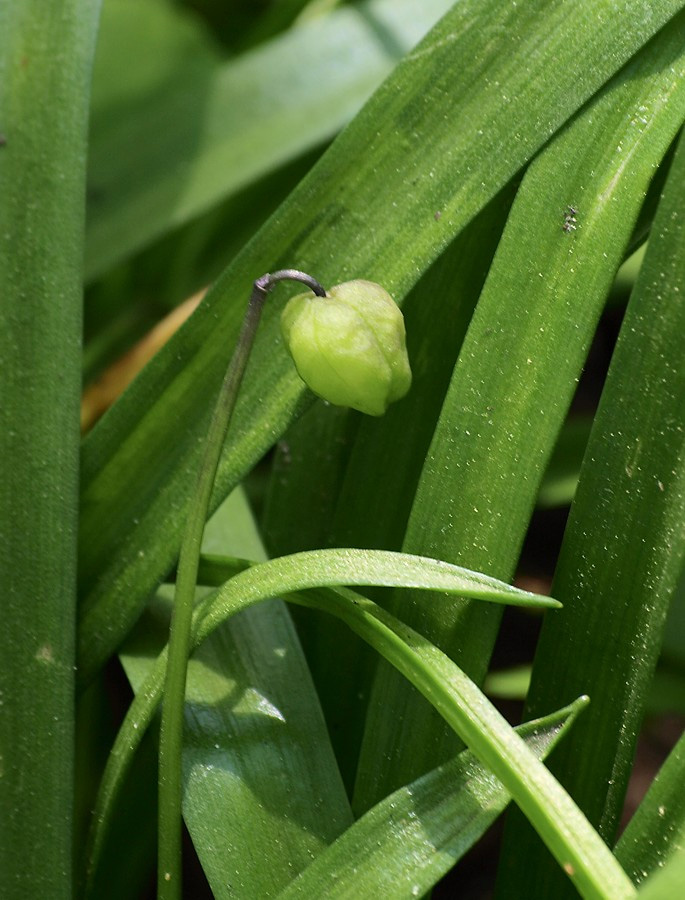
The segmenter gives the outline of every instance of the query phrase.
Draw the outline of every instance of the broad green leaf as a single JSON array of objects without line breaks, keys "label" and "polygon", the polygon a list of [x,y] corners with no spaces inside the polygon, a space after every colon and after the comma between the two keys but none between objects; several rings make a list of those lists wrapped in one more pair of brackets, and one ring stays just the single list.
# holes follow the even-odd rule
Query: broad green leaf
[{"label": "broad green leaf", "polygon": [[[174,67],[175,89],[141,96],[140,86],[128,103],[125,89],[118,91],[118,108],[95,116],[89,173],[90,200],[86,252],[86,274],[89,280],[161,235],[186,222],[273,169],[331,138],[357,111],[403,53],[413,46],[449,7],[449,0],[371,0],[358,10],[350,6],[311,24],[288,32],[264,46],[219,65],[193,33],[180,28],[177,14],[154,6],[142,8],[134,1],[114,4],[111,27],[119,41],[119,72],[122,68],[121,53],[134,54],[126,35],[141,44],[140,55],[146,59],[160,55],[159,46]],[[132,85],[159,80],[165,72],[160,66],[131,72],[126,77]],[[110,44],[105,44],[100,67],[101,86],[95,97],[105,94],[113,54]],[[175,56],[182,48],[190,61],[179,71]],[[160,37],[160,23],[172,32],[165,43]],[[378,41],[378,30],[388,34],[386,41]]]},{"label": "broad green leaf", "polygon": [[665,761],[615,847],[615,854],[635,883],[640,884],[653,872],[659,869],[675,853],[685,848],[685,793],[682,789],[685,779],[685,735],[683,735]]},{"label": "broad green leaf", "polygon": [[[331,898],[380,896],[387,900],[423,896],[474,845],[506,807],[510,797],[501,785],[470,751],[463,751],[457,757],[384,799],[347,830],[279,895],[284,899],[322,897]],[[583,697],[575,704],[545,718],[520,726],[516,730],[537,758],[544,759],[566,732],[588,701]]]},{"label": "broad green leaf", "polygon": [[[235,610],[235,603],[242,604],[241,608],[287,593],[325,585],[350,584],[369,585],[409,585],[435,591],[452,591],[492,601],[524,605],[553,607],[557,605],[553,599],[522,591],[478,573],[474,573],[434,560],[419,558],[397,553],[346,549],[307,552],[250,566],[230,579],[215,598],[216,591],[203,600],[196,611],[195,619],[201,622],[202,630],[194,629],[193,647],[198,645]],[[127,726],[119,733],[104,775],[96,810],[94,838],[89,855],[89,879],[93,878],[98,863],[104,832],[110,822],[112,805],[123,779],[132,754],[150,720],[161,692],[167,651],[139,690],[127,714]],[[262,664],[265,671],[275,668],[280,675],[279,654],[272,649]],[[237,640],[233,652],[239,658],[244,653],[258,652],[251,648],[251,640]],[[142,676],[133,669],[130,658],[127,663],[130,676],[136,681]],[[301,664],[296,681],[305,679],[305,667]],[[260,665],[258,660],[249,676],[255,678]],[[228,569],[231,575],[236,568],[234,560],[229,560]],[[269,717],[269,710],[261,706],[261,713]],[[243,662],[243,683],[248,676]],[[264,646],[269,647],[272,639],[270,635]],[[286,638],[280,633],[281,646]],[[280,701],[287,706],[287,697]]]},{"label": "broad green leaf", "polygon": [[[622,70],[542,153],[524,177],[462,349],[420,481],[404,541],[405,551],[440,557],[509,579],[513,572],[543,475],[567,411],[603,305],[623,256],[652,174],[685,118],[685,17],[681,14]],[[379,666],[366,728],[355,795],[357,809],[364,809],[395,788],[454,754],[454,739],[439,720],[386,666]],[[485,674],[501,617],[493,608],[483,609],[458,601],[431,608],[418,597],[401,594],[390,607],[458,661],[478,683]],[[568,206],[576,208],[576,229],[570,228]],[[407,722],[411,722],[411,737],[398,740]]]},{"label": "broad green leaf", "polygon": [[[681,139],[655,220],[645,258],[626,313],[596,417],[552,588],[568,602],[560,628],[546,621],[538,644],[527,707],[530,714],[582,687],[592,696],[592,708],[567,747],[559,750],[552,767],[608,843],[614,839],[633,762],[636,743],[659,650],[665,616],[685,559],[685,369],[682,364],[682,335],[685,331],[685,305],[682,301],[682,287],[685,282],[685,225],[679,217],[685,201],[685,144]],[[557,875],[536,852],[535,836],[514,825],[509,851],[513,860],[526,859],[526,866],[512,864],[521,896],[557,890]]]},{"label": "broad green leaf", "polygon": [[72,897],[74,721],[74,688],[80,376],[81,279],[84,233],[85,167],[88,95],[99,3],[74,0],[49,5],[36,0],[8,0],[0,5],[0,409],[0,508],[3,517],[0,541],[0,582],[2,586],[2,627],[0,631],[0,805],[3,821],[0,830],[0,868],[3,892],[7,897]]},{"label": "broad green leaf", "polygon": [[[86,682],[120,642],[142,610],[145,599],[173,563],[209,411],[254,278],[282,264],[308,269],[327,284],[361,276],[380,282],[400,301],[434,258],[585,100],[682,6],[671,0],[632,16],[635,3],[588,0],[570,6],[560,0],[539,0],[514,7],[491,0],[466,0],[455,5],[413,53],[409,54],[286,202],[236,258],[191,319],[87,437],[82,453],[80,679]],[[278,304],[275,298],[267,314],[217,480],[215,507],[278,436],[309,401],[278,339]],[[547,217],[558,225],[557,212],[546,211]]]},{"label": "broad green leaf", "polygon": [[[563,790],[468,677],[435,646],[368,599],[344,587],[290,594],[289,600],[326,611],[342,619],[399,670],[423,694],[501,782],[539,830],[550,849],[584,895],[613,898],[634,897],[633,887],[607,848]],[[335,562],[339,576],[351,551],[319,551],[271,561],[239,574],[213,594],[203,600],[197,610],[192,645],[197,646],[225,620],[250,605],[277,592],[316,583],[331,576],[317,569],[324,560]],[[96,859],[99,842],[118,783],[161,697],[166,659],[165,649],[128,711],[112,752],[96,812],[93,855]],[[369,561],[374,552],[364,551]]]}]

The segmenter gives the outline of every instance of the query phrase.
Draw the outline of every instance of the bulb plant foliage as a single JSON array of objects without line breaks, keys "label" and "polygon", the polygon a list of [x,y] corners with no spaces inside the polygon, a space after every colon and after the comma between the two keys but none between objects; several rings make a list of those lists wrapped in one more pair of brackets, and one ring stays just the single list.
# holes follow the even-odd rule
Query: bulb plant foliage
[{"label": "bulb plant foliage", "polygon": [[[517,899],[676,897],[683,866],[685,747],[677,742],[618,839],[637,746],[665,711],[681,718],[685,709],[685,442],[685,305],[685,5],[682,0],[542,0],[520,5],[491,0],[252,4],[63,0],[57,13],[39,0],[0,3],[0,527],[0,897],[68,900],[145,897],[156,865],[159,900],[211,893],[215,898],[417,897],[440,885],[444,893]],[[504,839],[488,865],[490,883],[464,884],[468,869],[451,871],[505,810]],[[120,395],[88,435],[79,434],[78,392],[100,379]],[[586,362],[605,317],[615,331],[620,306],[623,324],[602,370]],[[177,328],[185,303],[158,329],[157,319],[208,285],[201,307]],[[555,540],[539,542],[552,506],[567,509]],[[491,678],[513,633],[518,669]],[[499,710],[497,692],[523,701],[507,722]],[[545,579],[539,595],[512,585],[530,573]],[[141,372],[135,361],[178,328]]]}]

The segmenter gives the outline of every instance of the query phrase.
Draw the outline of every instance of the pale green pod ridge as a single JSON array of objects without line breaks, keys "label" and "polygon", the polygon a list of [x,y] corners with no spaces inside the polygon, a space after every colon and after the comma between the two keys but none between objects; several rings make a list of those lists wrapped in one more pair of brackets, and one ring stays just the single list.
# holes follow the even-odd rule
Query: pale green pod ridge
[{"label": "pale green pod ridge", "polygon": [[390,403],[403,397],[409,389],[412,377],[406,350],[405,328],[402,313],[390,295],[378,284],[363,280],[355,280],[332,287],[323,299],[310,291],[293,297],[283,310],[281,321],[284,338],[300,376],[312,391],[332,404],[350,407],[371,415],[382,416]]}]

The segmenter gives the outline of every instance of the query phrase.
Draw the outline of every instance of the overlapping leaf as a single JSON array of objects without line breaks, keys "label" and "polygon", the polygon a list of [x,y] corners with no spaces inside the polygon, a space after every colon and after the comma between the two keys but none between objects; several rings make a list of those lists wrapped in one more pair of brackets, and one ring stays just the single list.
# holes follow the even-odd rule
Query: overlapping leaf
[{"label": "overlapping leaf", "polygon": [[[559,0],[536,0],[521,7],[471,0],[457,4],[401,64],[286,203],[228,268],[200,309],[87,439],[83,451],[80,584],[83,598],[79,645],[80,676],[85,680],[109,656],[140,613],[145,597],[173,563],[199,446],[229,347],[235,339],[245,297],[253,278],[283,263],[310,270],[326,284],[361,275],[383,282],[401,300],[422,271],[531,156],[632,54],[682,6],[670,0],[634,16],[634,4],[589,0],[571,7]],[[284,355],[273,350],[278,340],[274,301],[263,330],[218,478],[216,504],[284,430],[303,403],[303,390]]]},{"label": "overlapping leaf", "polygon": [[[193,644],[195,648],[233,614],[266,599],[309,588],[336,584],[407,585],[435,591],[464,593],[487,601],[549,607],[558,605],[550,598],[528,593],[497,581],[438,561],[382,551],[330,550],[297,554],[243,569],[221,588],[204,599],[196,611]],[[94,874],[114,802],[133,754],[160,700],[166,661],[166,650],[139,688],[111,754],[100,791],[89,867],[91,880]],[[224,661],[224,676],[218,679],[219,690],[228,696],[228,704],[221,713],[234,731],[250,736],[241,720],[240,704],[236,710],[231,684],[237,681],[246,688],[253,684],[261,685],[260,693],[279,692],[269,680],[283,671],[277,658],[269,664],[268,656],[274,654],[274,636],[280,625],[282,643],[284,623],[274,617],[271,628],[264,641],[229,641],[232,653]],[[248,820],[243,831],[243,820],[230,817],[225,820],[226,831],[234,833],[237,846],[248,842],[254,825]],[[278,729],[277,706],[257,702],[253,710],[256,721]],[[255,787],[263,777],[263,766],[257,756],[243,761],[239,767]],[[296,697],[304,697],[311,688],[302,665],[293,659],[293,679],[298,684]],[[322,593],[318,606],[335,613],[341,595],[340,590]],[[204,679],[201,669],[197,682],[199,688],[205,687],[216,697],[217,679]],[[314,737],[314,728],[309,739],[296,722],[291,740],[304,745]],[[299,711],[309,725],[319,714],[315,703]],[[283,753],[290,755],[294,748],[287,749],[288,735],[272,735],[275,747],[284,739]],[[315,836],[304,841],[307,851],[312,853],[317,842]],[[219,853],[216,864],[236,866],[234,862]],[[363,605],[364,598],[347,600],[347,606]],[[293,796],[293,810],[305,801],[302,796]],[[280,704],[290,709],[290,701],[287,693],[280,698]],[[250,868],[252,858],[247,854],[242,864]],[[300,602],[307,604],[307,594],[302,594]],[[251,653],[256,654],[253,663],[248,662]],[[295,866],[296,859],[282,861]],[[439,595],[432,602],[445,602]],[[273,756],[267,747],[266,758]],[[314,811],[315,818],[324,813]]]},{"label": "overlapping leaf", "polygon": [[661,868],[668,859],[685,845],[685,797],[682,786],[685,781],[685,735],[683,735],[666,760],[615,847],[615,854],[635,883],[639,884],[647,878],[649,874]]},{"label": "overlapping leaf", "polygon": [[[682,364],[682,335],[685,331],[685,305],[681,297],[685,278],[685,227],[680,214],[685,202],[685,143],[681,140],[652,230],[649,245],[623,324],[581,472],[581,479],[555,576],[554,589],[567,601],[569,611],[560,630],[548,622],[541,633],[527,706],[531,713],[582,685],[594,700],[585,725],[554,761],[554,769],[608,843],[614,839],[659,650],[665,616],[685,558],[685,371]],[[525,867],[513,863],[515,882],[522,895],[555,890],[556,875],[535,852],[535,838],[515,827],[510,850],[513,859],[527,858]]]},{"label": "overlapping leaf", "polygon": [[[604,302],[627,246],[652,174],[685,118],[685,19],[681,13],[579,114],[530,167],[520,188],[462,350],[421,477],[405,539],[404,550],[433,555],[509,578],[515,566],[546,465],[565,417]],[[420,698],[410,695],[394,673],[381,666],[375,685],[375,704],[368,717],[356,791],[360,810],[455,752],[453,737]],[[462,664],[477,682],[484,676],[499,624],[498,611],[457,602],[434,609],[409,596],[397,597],[393,609]],[[407,741],[398,738],[412,722]]]},{"label": "overlapping leaf", "polygon": [[[280,894],[283,899],[321,897],[331,898],[380,896],[397,900],[423,895],[445,874],[482,835],[504,808],[509,796],[488,770],[478,763],[472,752],[464,750],[458,757],[387,797],[354,824]],[[585,703],[583,698],[577,704],[547,718],[521,726],[516,730],[536,755],[543,759],[563,736]]]}]

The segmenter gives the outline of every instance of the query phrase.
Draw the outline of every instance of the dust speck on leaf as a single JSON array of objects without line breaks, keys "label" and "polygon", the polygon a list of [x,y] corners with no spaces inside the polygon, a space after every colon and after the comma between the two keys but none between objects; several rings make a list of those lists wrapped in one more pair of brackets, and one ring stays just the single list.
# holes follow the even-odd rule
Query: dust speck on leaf
[{"label": "dust speck on leaf", "polygon": [[54,663],[54,656],[52,648],[49,644],[47,644],[40,647],[37,651],[34,658],[38,661],[48,663]]}]

